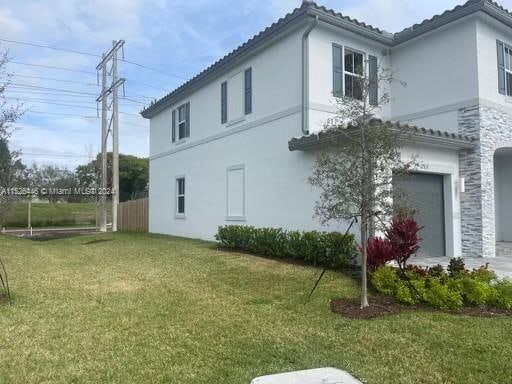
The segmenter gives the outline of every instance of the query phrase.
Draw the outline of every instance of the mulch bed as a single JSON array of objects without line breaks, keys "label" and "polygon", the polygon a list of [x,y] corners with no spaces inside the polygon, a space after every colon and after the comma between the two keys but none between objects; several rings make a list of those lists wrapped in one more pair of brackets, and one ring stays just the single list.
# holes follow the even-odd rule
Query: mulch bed
[{"label": "mulch bed", "polygon": [[417,311],[440,312],[461,315],[466,315],[483,317],[512,316],[512,310],[508,310],[480,307],[465,307],[456,311],[439,310],[423,305],[407,305],[401,304],[392,298],[382,295],[373,295],[368,298],[370,306],[361,310],[361,305],[360,298],[340,298],[331,300],[330,305],[333,312],[347,318],[354,319],[369,319],[406,312]]}]

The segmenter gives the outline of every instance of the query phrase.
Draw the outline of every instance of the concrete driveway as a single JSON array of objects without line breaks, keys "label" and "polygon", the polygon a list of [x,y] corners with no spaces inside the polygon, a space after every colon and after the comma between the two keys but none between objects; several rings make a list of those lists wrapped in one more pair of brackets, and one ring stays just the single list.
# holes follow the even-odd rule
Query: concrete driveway
[{"label": "concrete driveway", "polygon": [[[499,277],[505,277],[512,278],[512,256],[498,256],[494,258],[464,258],[466,268],[471,269],[477,268],[488,263],[489,265],[489,269],[493,270]],[[438,264],[442,264],[445,268],[449,263],[450,258],[446,257],[435,257],[413,256],[409,260],[409,264],[412,264],[422,266],[432,266]]]}]

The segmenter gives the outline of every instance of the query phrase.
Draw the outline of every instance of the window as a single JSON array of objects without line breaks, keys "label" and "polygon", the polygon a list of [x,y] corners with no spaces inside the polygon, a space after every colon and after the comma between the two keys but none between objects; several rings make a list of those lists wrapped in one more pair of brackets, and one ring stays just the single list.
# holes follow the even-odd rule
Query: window
[{"label": "window", "polygon": [[512,48],[499,41],[497,42],[498,54],[498,77],[499,93],[509,96],[512,96]]},{"label": "window", "polygon": [[176,142],[176,135],[179,141],[190,136],[190,103],[187,103],[180,106],[177,110],[173,110],[172,115],[172,142]]},{"label": "window", "polygon": [[246,115],[251,113],[252,111],[252,68],[249,68],[245,70],[244,86],[245,106],[245,113]]},{"label": "window", "polygon": [[227,123],[227,81],[224,81],[221,85],[221,124]]},{"label": "window", "polygon": [[363,96],[362,88],[361,84],[363,76],[364,70],[364,65],[363,54],[358,52],[353,51],[349,49],[345,49],[344,58],[344,80],[345,84],[344,91],[344,95],[358,100],[362,100]]},{"label": "window", "polygon": [[185,213],[185,179],[184,177],[180,177],[176,179],[176,214],[179,215],[184,215]]}]

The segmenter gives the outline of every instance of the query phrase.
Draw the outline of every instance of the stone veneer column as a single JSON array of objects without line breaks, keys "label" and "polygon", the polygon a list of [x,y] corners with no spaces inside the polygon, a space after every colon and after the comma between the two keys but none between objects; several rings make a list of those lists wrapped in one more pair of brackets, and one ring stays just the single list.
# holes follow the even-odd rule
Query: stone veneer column
[{"label": "stone veneer column", "polygon": [[477,147],[473,150],[460,152],[460,176],[466,178],[466,192],[461,197],[462,245],[463,256],[470,257],[495,257],[496,253],[495,214],[494,156],[497,149],[512,146],[512,115],[497,108],[482,105],[459,109],[459,133],[473,136],[478,139]]},{"label": "stone veneer column", "polygon": [[[461,151],[459,157],[460,177],[465,178],[466,193],[461,194],[461,209],[462,253],[463,257],[481,257],[483,253],[482,224],[482,200],[481,175],[480,144],[475,149],[468,151]],[[458,117],[459,133],[475,137],[480,141],[480,112],[477,106],[460,109]]]}]

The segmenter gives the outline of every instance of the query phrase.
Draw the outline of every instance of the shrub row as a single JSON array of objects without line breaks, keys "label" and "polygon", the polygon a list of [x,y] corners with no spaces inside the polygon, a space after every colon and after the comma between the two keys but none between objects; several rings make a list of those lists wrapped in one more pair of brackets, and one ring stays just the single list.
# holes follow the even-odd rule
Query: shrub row
[{"label": "shrub row", "polygon": [[[401,303],[408,304],[425,303],[433,307],[447,309],[456,309],[466,306],[485,306],[506,309],[512,309],[512,279],[498,279],[495,274],[484,266],[474,270],[470,271],[463,267],[456,270],[449,268],[447,272],[440,264],[431,268],[409,267],[403,275],[395,268],[388,266],[379,267],[371,276],[372,285],[381,293],[394,297]],[[451,267],[459,262],[451,262]]]},{"label": "shrub row", "polygon": [[259,255],[285,259],[292,259],[301,260],[314,265],[335,268],[345,267],[353,263],[357,253],[357,249],[354,236],[333,232],[323,232],[313,231],[309,232],[289,231],[277,228],[258,228],[247,226],[229,225],[231,226],[220,226],[215,237],[222,248],[244,251]]}]

